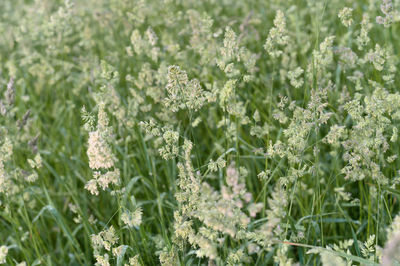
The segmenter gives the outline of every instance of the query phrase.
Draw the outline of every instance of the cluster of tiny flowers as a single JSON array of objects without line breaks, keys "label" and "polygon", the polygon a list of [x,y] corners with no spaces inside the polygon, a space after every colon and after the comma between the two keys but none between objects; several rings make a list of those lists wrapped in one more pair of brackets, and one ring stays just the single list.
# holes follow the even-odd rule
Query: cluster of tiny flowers
[{"label": "cluster of tiny flowers", "polygon": [[175,131],[171,130],[168,130],[163,133],[162,138],[165,143],[164,146],[159,149],[159,152],[162,157],[166,160],[171,159],[177,156],[179,152],[179,133]]},{"label": "cluster of tiny flowers", "polygon": [[281,225],[282,221],[286,216],[286,207],[288,204],[288,199],[287,194],[283,187],[277,185],[274,191],[273,191],[271,196],[268,200],[269,208],[266,212],[267,216],[267,222],[262,225],[257,231],[253,233],[249,233],[249,237],[254,240],[260,245],[266,248],[271,246],[273,244],[273,240],[282,238],[283,229]]},{"label": "cluster of tiny flowers", "polygon": [[38,174],[37,170],[39,170],[42,166],[42,159],[39,153],[34,157],[33,161],[32,159],[29,159],[27,160],[32,169],[32,173],[28,174],[25,176],[25,180],[29,182],[33,182],[37,180],[38,178]]},{"label": "cluster of tiny flowers", "polygon": [[[340,240],[338,244],[328,245],[325,249],[319,248],[313,248],[308,251],[307,254],[311,254],[313,253],[320,254],[322,263],[322,265],[337,265],[341,266],[352,265],[353,261],[347,257],[345,261],[341,256],[337,255],[337,252],[344,254],[351,255],[350,250],[354,243],[353,239]],[[364,243],[359,242],[359,244],[364,252],[368,249],[371,250],[373,249],[371,240],[373,241],[374,236],[372,236]],[[374,261],[373,257],[371,261]]]},{"label": "cluster of tiny flowers", "polygon": [[282,11],[278,10],[276,13],[276,16],[273,22],[274,23],[274,27],[270,29],[268,37],[264,46],[264,49],[273,57],[278,57],[284,52],[278,48],[287,44],[288,44],[289,36],[287,35],[286,26],[286,22],[284,14]]},{"label": "cluster of tiny flowers", "polygon": [[370,260],[370,261],[374,261],[375,257],[375,243],[376,245],[375,239],[375,235],[370,235],[370,236],[363,244],[361,248],[361,252],[364,258],[366,258]]},{"label": "cluster of tiny flowers", "polygon": [[110,170],[114,167],[115,157],[110,147],[108,138],[110,138],[110,134],[108,126],[109,121],[103,104],[100,104],[98,114],[98,123],[96,131],[89,132],[89,136],[87,153],[89,160],[89,167],[94,170],[93,175],[93,179],[89,180],[85,187],[92,195],[99,195],[98,187],[104,190],[108,188],[110,184],[119,185],[120,173],[119,169]]},{"label": "cluster of tiny flowers", "polygon": [[89,164],[90,168],[97,170],[102,168],[106,169],[110,168],[114,166],[114,158],[110,147],[102,132],[99,130],[89,132],[89,136],[87,153],[89,160]]},{"label": "cluster of tiny flowers", "polygon": [[385,245],[382,256],[382,265],[387,266],[392,265],[396,265],[400,264],[400,215],[397,215],[390,226],[387,230],[387,239],[388,239]]},{"label": "cluster of tiny flowers", "polygon": [[126,51],[129,56],[134,56],[134,53],[138,55],[147,54],[153,61],[157,62],[160,55],[160,49],[161,48],[157,47],[158,37],[154,31],[150,26],[143,36],[138,29],[133,30],[131,34],[130,39],[131,45],[126,47]]},{"label": "cluster of tiny flowers", "polygon": [[385,133],[385,130],[392,129],[388,123],[391,119],[395,119],[400,109],[400,95],[397,93],[391,94],[382,88],[378,87],[374,90],[372,95],[364,98],[362,104],[360,94],[353,100],[346,103],[344,107],[351,116],[355,124],[349,132],[348,138],[341,143],[345,150],[343,159],[349,163],[341,169],[346,178],[354,180],[361,180],[367,177],[371,177],[379,183],[384,184],[388,184],[388,179],[382,172],[383,165],[380,164],[380,156],[386,153],[389,148],[389,142],[393,135]]},{"label": "cluster of tiny flowers", "polygon": [[8,247],[4,245],[3,245],[1,246],[0,247],[0,264],[4,264],[6,263],[6,259],[8,252]]},{"label": "cluster of tiny flowers", "polygon": [[139,266],[143,265],[139,262],[139,255],[135,255],[135,256],[130,258],[129,260],[129,264],[125,264],[125,266]]},{"label": "cluster of tiny flowers", "polygon": [[369,20],[370,20],[370,18],[368,14],[364,14],[362,19],[360,32],[358,36],[357,37],[357,41],[358,49],[361,50],[370,42],[370,38],[368,35],[369,32],[372,26],[372,25]]},{"label": "cluster of tiny flowers", "polygon": [[[118,245],[118,237],[116,236],[116,232],[113,226],[110,227],[100,232],[101,233],[91,235],[91,243],[94,250],[94,258],[97,260],[95,265],[102,266],[107,266],[111,265],[110,262],[110,258],[113,257],[116,261],[121,262],[123,258],[127,251],[128,247],[127,245]],[[126,266],[138,266],[142,265],[140,262],[140,258],[138,254],[128,259],[128,263],[123,264]]]},{"label": "cluster of tiny flowers", "polygon": [[91,236],[92,245],[95,250],[98,250],[102,248],[107,249],[105,250],[110,251],[112,246],[117,242],[118,238],[115,234],[115,230],[113,226],[110,227],[100,232],[99,234]]},{"label": "cluster of tiny flowers", "polygon": [[393,21],[394,12],[393,11],[393,5],[392,0],[382,0],[382,4],[380,6],[381,11],[384,15],[384,17],[380,16],[377,16],[376,18],[376,22],[385,26],[385,27],[389,27]]},{"label": "cluster of tiny flowers", "polygon": [[168,82],[166,88],[168,95],[164,102],[166,106],[170,108],[174,113],[180,109],[187,109],[196,111],[201,108],[204,104],[206,100],[205,96],[205,92],[202,88],[198,80],[195,79],[189,80],[185,71],[181,70],[179,66],[170,66],[168,69]]},{"label": "cluster of tiny flowers", "polygon": [[307,70],[311,73],[312,72],[311,68],[313,68],[316,73],[317,79],[321,78],[321,76],[324,71],[333,61],[333,52],[332,50],[333,46],[333,42],[335,38],[335,36],[329,36],[325,38],[323,42],[321,42],[319,46],[319,50],[314,50],[313,53],[313,60],[314,58],[313,64],[309,64],[309,70]]},{"label": "cluster of tiny flowers", "polygon": [[134,211],[133,212],[127,211],[123,212],[122,216],[121,214],[121,219],[124,223],[130,227],[139,227],[142,222],[142,209],[143,208],[139,207]]},{"label": "cluster of tiny flowers", "polygon": [[142,129],[147,135],[149,138],[156,137],[155,141],[158,152],[163,159],[168,160],[172,159],[178,156],[180,148],[179,143],[180,137],[179,132],[172,129],[169,126],[161,127],[152,119],[148,121],[141,121],[139,124]]},{"label": "cluster of tiny flowers", "polygon": [[234,69],[234,63],[230,63],[230,62],[236,60],[240,60],[239,53],[239,46],[236,33],[233,31],[231,27],[226,27],[225,32],[225,34],[223,42],[223,47],[220,48],[220,52],[221,56],[220,60],[217,60],[217,64],[219,68],[229,75],[233,75],[237,74],[238,71]]},{"label": "cluster of tiny flowers", "polygon": [[[91,235],[91,240],[92,246],[94,250],[94,256],[96,260],[96,265],[101,266],[110,266],[109,258],[110,259],[108,252],[112,251],[112,254],[116,257],[122,256],[122,251],[124,250],[124,246],[112,247],[117,243],[118,239],[115,230],[112,225],[111,227],[102,231],[98,234]],[[102,249],[106,249],[103,254]]]},{"label": "cluster of tiny flowers", "polygon": [[295,70],[291,71],[288,72],[288,77],[290,81],[290,83],[293,87],[298,88],[299,88],[303,85],[304,81],[303,80],[300,76],[302,75],[304,71],[301,67],[297,67]]},{"label": "cluster of tiny flowers", "polygon": [[111,171],[108,171],[104,174],[98,171],[94,171],[93,174],[93,179],[89,180],[85,187],[90,193],[94,195],[99,195],[98,186],[102,188],[104,190],[109,187],[110,184],[118,185],[119,184],[120,172],[118,169],[115,169]]},{"label": "cluster of tiny flowers", "polygon": [[[180,179],[178,183],[181,190],[175,195],[180,205],[180,210],[174,213],[175,222],[174,226],[176,239],[175,244],[181,248],[184,242],[188,242],[195,250],[197,257],[201,258],[206,257],[211,261],[222,262],[218,249],[223,244],[223,240],[228,236],[237,241],[248,238],[246,231],[247,226],[250,221],[250,217],[254,217],[262,210],[263,204],[252,202],[252,195],[245,190],[244,178],[247,174],[247,170],[243,168],[237,170],[234,164],[230,164],[226,170],[226,186],[221,187],[221,192],[215,191],[208,183],[199,181],[199,177],[194,174],[190,156],[192,145],[189,141],[185,140],[184,149],[184,163],[178,163]],[[240,263],[249,262],[249,256],[243,250],[239,250],[229,255],[228,260],[233,265]],[[220,166],[211,164],[212,171],[219,167],[221,169],[225,167],[225,161],[220,160]],[[201,225],[196,226],[194,222],[196,220],[201,221]],[[172,258],[169,255],[161,260]],[[162,254],[174,254],[170,252]],[[246,208],[249,215],[246,214]]]},{"label": "cluster of tiny flowers", "polygon": [[352,15],[353,9],[351,8],[345,7],[338,13],[338,17],[339,17],[343,25],[347,27],[351,26],[353,22]]},{"label": "cluster of tiny flowers", "polygon": [[366,55],[366,60],[372,63],[376,70],[381,71],[383,70],[386,59],[386,53],[384,49],[378,44],[377,43],[374,50],[371,49]]},{"label": "cluster of tiny flowers", "polygon": [[208,165],[208,169],[213,172],[215,172],[219,170],[222,170],[226,165],[226,161],[221,157],[219,157],[215,162],[211,159]]}]

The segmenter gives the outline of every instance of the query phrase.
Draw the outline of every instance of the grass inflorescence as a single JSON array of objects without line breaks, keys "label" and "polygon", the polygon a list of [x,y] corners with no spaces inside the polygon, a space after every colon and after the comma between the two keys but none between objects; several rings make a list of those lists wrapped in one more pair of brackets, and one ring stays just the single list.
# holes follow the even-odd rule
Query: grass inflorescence
[{"label": "grass inflorescence", "polygon": [[400,100],[398,71],[400,46],[400,0],[362,0],[352,1],[328,0],[246,1],[224,0],[41,0],[2,0],[0,7],[0,264],[13,265],[363,265],[400,265],[400,163],[399,152]]}]

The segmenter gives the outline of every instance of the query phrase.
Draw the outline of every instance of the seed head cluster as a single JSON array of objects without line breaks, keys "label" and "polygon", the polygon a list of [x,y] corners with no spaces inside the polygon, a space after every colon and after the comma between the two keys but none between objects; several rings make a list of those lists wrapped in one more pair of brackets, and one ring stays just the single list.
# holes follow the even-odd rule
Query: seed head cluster
[{"label": "seed head cluster", "polygon": [[36,1],[15,0],[0,2],[0,265],[97,265],[101,266],[176,265],[400,265],[400,162],[399,157],[400,99],[398,70],[400,62],[400,0],[308,1],[160,0],[94,0]]}]

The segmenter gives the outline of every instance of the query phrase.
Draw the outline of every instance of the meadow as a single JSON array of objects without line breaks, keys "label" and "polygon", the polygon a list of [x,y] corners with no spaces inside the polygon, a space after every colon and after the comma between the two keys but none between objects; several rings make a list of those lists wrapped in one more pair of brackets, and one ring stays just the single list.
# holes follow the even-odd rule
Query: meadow
[{"label": "meadow", "polygon": [[400,148],[398,129],[400,125],[400,78],[398,72],[400,53],[400,0],[16,0],[1,0],[0,5],[0,265],[131,265],[209,265],[333,265],[400,265]]}]

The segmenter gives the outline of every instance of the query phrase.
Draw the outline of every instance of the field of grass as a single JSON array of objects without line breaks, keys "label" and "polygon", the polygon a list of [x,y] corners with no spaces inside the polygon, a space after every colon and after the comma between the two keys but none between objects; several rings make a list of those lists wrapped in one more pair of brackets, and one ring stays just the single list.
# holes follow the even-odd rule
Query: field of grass
[{"label": "field of grass", "polygon": [[400,53],[400,0],[66,0],[0,0],[0,264],[11,265],[271,265],[400,265],[400,148],[398,129],[400,125],[400,79],[398,72]]}]

